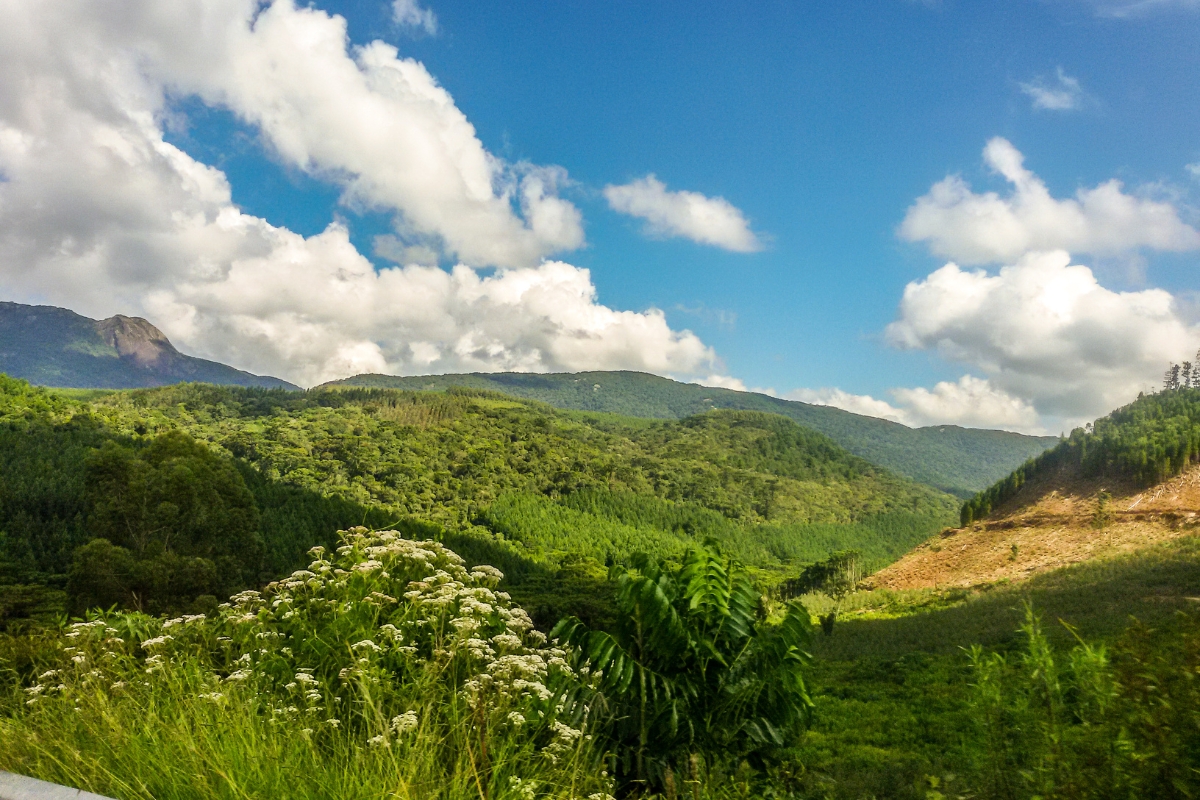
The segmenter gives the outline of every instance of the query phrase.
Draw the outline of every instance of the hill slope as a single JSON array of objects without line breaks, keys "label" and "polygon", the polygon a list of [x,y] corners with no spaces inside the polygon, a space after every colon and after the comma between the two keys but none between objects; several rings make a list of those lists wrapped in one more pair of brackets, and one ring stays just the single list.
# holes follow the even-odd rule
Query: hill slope
[{"label": "hill slope", "polygon": [[219,363],[184,355],[176,350],[164,334],[146,320],[118,315],[98,322],[63,308],[0,302],[0,372],[41,385],[76,388],[130,388],[159,386],[187,381],[219,384],[296,389],[294,385],[277,378],[250,374]]},{"label": "hill slope", "polygon": [[855,414],[840,409],[785,400],[761,394],[687,384],[645,373],[617,371],[550,374],[504,373],[405,377],[363,374],[328,385],[340,385],[441,391],[454,386],[497,391],[518,397],[544,402],[559,408],[613,413],[642,418],[679,419],[715,408],[763,411],[782,415],[802,425],[825,434],[846,450],[892,471],[965,498],[1009,473],[1014,467],[1057,442],[1057,437],[1033,437],[1009,432],[938,426],[914,429],[889,421]]},{"label": "hill slope", "polygon": [[927,542],[872,579],[875,586],[892,589],[974,585],[1016,579],[1077,562],[1134,551],[1162,541],[1196,534],[1200,525],[1200,389],[1180,389],[1142,397],[1083,428],[965,503],[961,511],[962,528],[943,532],[940,538]]},{"label": "hill slope", "polygon": [[489,393],[427,393],[354,389],[296,392],[193,384],[112,393],[84,402],[0,376],[0,607],[5,585],[63,585],[80,550],[98,535],[157,559],[164,550],[145,544],[158,531],[172,531],[181,556],[216,558],[237,543],[225,542],[228,525],[211,525],[208,544],[189,545],[177,522],[196,523],[238,514],[243,529],[257,529],[258,556],[238,558],[243,575],[277,575],[301,563],[309,546],[328,541],[338,526],[405,524],[418,535],[439,535],[467,558],[501,567],[518,595],[540,585],[560,603],[580,574],[587,578],[583,601],[592,602],[606,562],[623,561],[637,551],[670,558],[709,538],[746,563],[781,578],[837,550],[857,548],[871,567],[889,563],[953,518],[955,499],[850,455],[824,436],[773,414],[721,410],[680,421],[651,421],[603,415],[600,419]]}]

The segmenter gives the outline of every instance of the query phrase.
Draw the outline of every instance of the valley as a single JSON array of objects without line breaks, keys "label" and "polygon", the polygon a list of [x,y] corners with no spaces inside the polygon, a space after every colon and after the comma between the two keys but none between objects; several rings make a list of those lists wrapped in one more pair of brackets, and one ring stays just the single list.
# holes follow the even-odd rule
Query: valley
[{"label": "valley", "polygon": [[[1023,796],[1091,769],[1082,763],[1046,761],[1046,736],[1070,737],[1082,754],[1130,730],[1139,690],[1124,671],[1130,662],[1158,681],[1171,701],[1152,739],[1133,739],[1138,761],[1113,761],[1132,797],[1154,783],[1142,766],[1165,763],[1157,747],[1180,746],[1194,697],[1171,677],[1196,659],[1188,647],[1200,590],[1200,476],[1190,418],[1200,415],[1200,397],[1183,390],[1144,398],[1036,456],[967,502],[854,456],[832,438],[781,415],[716,407],[676,420],[562,408],[488,389],[454,386],[435,391],[337,385],[305,392],[189,384],[135,390],[43,389],[0,377],[0,654],[11,691],[28,693],[35,674],[73,652],[52,641],[100,620],[113,631],[139,625],[112,669],[157,669],[150,641],[171,641],[168,616],[197,627],[188,637],[239,636],[234,619],[260,593],[318,591],[313,600],[288,599],[302,623],[256,611],[261,636],[282,636],[283,650],[246,650],[238,664],[276,657],[336,691],[318,703],[361,702],[332,666],[304,667],[314,634],[355,648],[353,637],[379,644],[382,619],[395,628],[420,608],[395,599],[434,578],[419,576],[434,553],[470,592],[503,592],[533,626],[495,635],[534,658],[546,633],[560,636],[573,664],[597,670],[591,688],[614,702],[631,702],[625,681],[652,668],[664,687],[687,685],[705,647],[706,613],[743,621],[742,636],[789,636],[806,683],[788,690],[792,705],[753,707],[794,734],[779,740],[705,738],[658,728],[661,764],[692,763],[694,786],[707,798],[738,789],[813,797]],[[102,759],[83,771],[49,766],[57,749],[17,746],[17,738],[62,730],[59,718],[16,715],[0,732],[20,771],[121,793],[108,779],[125,769]],[[1082,726],[1040,717],[1033,669],[1050,670],[1063,687],[1054,715],[1077,714],[1086,657],[1117,694],[1106,715]],[[193,656],[170,655],[220,697],[234,697],[235,654]],[[366,660],[381,678],[429,670],[467,641],[437,639],[420,661],[394,661],[410,644]],[[452,781],[470,766],[470,745],[445,740],[443,762],[412,761],[411,781]],[[252,671],[256,694],[241,696],[251,709],[287,697],[265,660]],[[770,756],[769,771],[741,775],[715,754],[731,745]],[[229,742],[210,740],[175,758],[245,759]],[[324,747],[351,748],[350,764],[370,775],[370,752],[331,732]],[[985,678],[1012,704],[998,729],[982,722],[1001,710],[977,688]],[[636,734],[607,724],[613,751],[640,758]],[[396,553],[388,574],[360,585],[345,577],[372,571],[375,553]],[[638,797],[638,768],[629,761],[609,791]],[[855,572],[844,590],[810,576],[849,563]],[[658,643],[638,643],[626,625],[652,614]],[[169,717],[151,721],[172,752],[180,740]],[[175,718],[205,713],[193,700],[171,694]],[[1161,454],[1163,468],[1139,456],[1137,472],[1124,471],[1131,451]],[[690,715],[702,710],[650,692],[643,697]],[[84,715],[103,713],[63,683]],[[433,698],[395,683],[393,699]],[[346,609],[346,623],[325,616],[324,601]],[[694,656],[665,656],[680,640]],[[456,731],[466,718],[433,715]],[[264,731],[255,747],[284,746]],[[121,746],[157,763],[136,741]],[[346,559],[334,574],[322,553]],[[265,708],[235,723],[253,727]],[[280,763],[309,764],[299,752]]]}]

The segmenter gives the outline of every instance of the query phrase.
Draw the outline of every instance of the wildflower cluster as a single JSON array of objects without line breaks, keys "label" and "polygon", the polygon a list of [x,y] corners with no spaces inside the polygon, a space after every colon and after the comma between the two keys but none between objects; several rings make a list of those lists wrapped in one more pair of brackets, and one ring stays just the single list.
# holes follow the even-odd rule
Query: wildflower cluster
[{"label": "wildflower cluster", "polygon": [[77,624],[66,633],[60,659],[25,691],[30,710],[49,696],[68,695],[88,682],[110,694],[171,685],[184,686],[197,701],[227,708],[253,706],[272,724],[310,739],[358,742],[367,751],[396,755],[435,748],[486,754],[487,761],[474,765],[499,781],[546,770],[591,770],[601,757],[589,731],[586,687],[570,666],[571,655],[536,630],[528,615],[498,588],[504,575],[490,566],[467,568],[459,556],[437,542],[407,540],[395,531],[373,532],[360,528],[341,532],[341,545],[333,554],[313,547],[309,566],[258,591],[243,591],[219,606],[211,616],[192,615],[161,621],[140,615],[117,615]]}]

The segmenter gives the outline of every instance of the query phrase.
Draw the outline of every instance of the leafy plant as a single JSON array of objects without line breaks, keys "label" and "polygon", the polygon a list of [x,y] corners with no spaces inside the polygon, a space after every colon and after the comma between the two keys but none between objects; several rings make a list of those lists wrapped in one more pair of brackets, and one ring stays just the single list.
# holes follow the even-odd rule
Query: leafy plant
[{"label": "leafy plant", "polygon": [[759,613],[762,599],[742,566],[708,547],[690,549],[678,567],[643,556],[634,559],[633,570],[615,566],[617,625],[612,633],[592,630],[575,618],[563,619],[550,635],[580,648],[582,662],[599,680],[598,689],[611,714],[610,736],[616,752],[617,776],[629,786],[664,786],[675,772],[694,771],[693,756],[736,764],[744,759],[761,764],[774,758],[807,726],[812,705],[804,676],[810,660],[811,625],[807,611],[798,603],[789,603],[779,624],[768,624]]}]

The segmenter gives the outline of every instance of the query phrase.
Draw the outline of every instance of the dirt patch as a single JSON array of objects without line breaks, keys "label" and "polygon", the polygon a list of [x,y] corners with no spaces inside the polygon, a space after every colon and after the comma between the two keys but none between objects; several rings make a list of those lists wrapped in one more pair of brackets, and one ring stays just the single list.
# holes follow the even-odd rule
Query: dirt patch
[{"label": "dirt patch", "polygon": [[[1056,485],[1029,486],[995,515],[966,528],[948,529],[919,546],[892,565],[868,579],[870,588],[904,589],[975,586],[1003,581],[1021,581],[1036,574],[1087,560],[1131,552],[1162,541],[1200,533],[1200,467],[1195,467],[1160,485],[1140,491],[1098,480],[1062,480]],[[1111,496],[1102,508],[1099,498],[1102,490]]]}]

